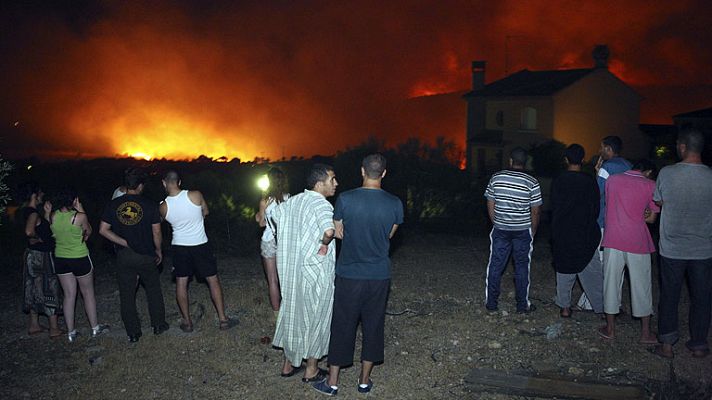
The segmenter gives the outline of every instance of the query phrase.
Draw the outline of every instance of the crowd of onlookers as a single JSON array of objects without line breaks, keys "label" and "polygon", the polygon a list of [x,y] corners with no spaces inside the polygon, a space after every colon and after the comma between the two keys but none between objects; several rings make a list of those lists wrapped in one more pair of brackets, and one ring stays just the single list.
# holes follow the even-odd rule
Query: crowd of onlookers
[{"label": "crowd of onlookers", "polygon": [[[551,183],[551,242],[557,285],[556,301],[562,318],[569,318],[575,310],[589,310],[604,315],[606,324],[597,331],[604,340],[614,340],[616,336],[616,316],[620,313],[623,283],[626,268],[629,276],[632,315],[641,321],[640,344],[655,345],[650,351],[662,357],[673,358],[673,346],[678,340],[678,305],[683,282],[687,276],[690,299],[689,322],[690,338],[685,344],[695,358],[709,355],[708,337],[712,295],[712,169],[701,162],[705,136],[697,130],[690,129],[680,132],[677,142],[678,163],[662,168],[655,181],[656,166],[645,158],[632,164],[620,156],[623,141],[615,135],[602,139],[595,178],[582,171],[584,148],[574,143],[565,150],[566,170]],[[539,181],[525,171],[527,152],[520,147],[511,151],[510,168],[493,174],[485,194],[492,223],[491,249],[486,278],[486,309],[497,311],[501,276],[511,255],[515,264],[516,312],[529,313],[536,309],[529,299],[529,273],[534,236],[538,228],[542,199]],[[658,301],[658,335],[651,330],[650,321],[655,309],[652,294],[652,255],[658,251],[660,256],[660,297]],[[659,213],[660,217],[659,248],[655,246],[648,225],[656,221]],[[571,290],[578,277],[584,292],[576,305],[572,305]]]},{"label": "crowd of onlookers", "polygon": [[[650,351],[670,359],[679,336],[677,307],[684,278],[688,278],[690,299],[688,348],[696,358],[707,356],[712,292],[712,170],[701,162],[704,136],[696,130],[681,131],[676,145],[681,162],[663,168],[655,179],[656,166],[646,159],[631,163],[620,156],[622,141],[614,135],[602,139],[595,177],[582,171],[585,155],[583,147],[574,143],[565,150],[566,170],[551,183],[551,241],[556,280],[556,300],[562,319],[587,309],[602,315],[606,322],[597,332],[604,340],[616,340],[616,317],[621,311],[623,279],[628,269],[632,315],[641,320],[640,344],[656,345]],[[378,153],[364,157],[361,166],[362,186],[339,194],[334,206],[326,199],[334,195],[338,184],[333,167],[318,163],[309,171],[305,192],[290,196],[286,175],[276,167],[267,173],[269,183],[254,219],[264,228],[260,249],[276,326],[273,344],[285,351],[281,377],[289,378],[303,370],[302,380],[328,396],[338,393],[339,368],[352,364],[357,326],[362,330],[361,371],[357,391],[367,394],[372,388],[371,372],[374,365],[383,361],[385,312],[390,283],[389,243],[403,219],[403,202],[380,187],[386,175],[386,159]],[[176,300],[181,314],[180,331],[193,332],[188,287],[193,274],[206,280],[221,330],[231,329],[237,322],[226,315],[216,261],[205,231],[204,220],[210,210],[200,191],[182,189],[179,173],[169,170],[161,180],[167,196],[160,205],[142,196],[148,175],[133,167],[125,172],[124,186],[118,187],[102,213],[98,233],[114,245],[122,320],[129,342],[139,342],[142,332],[136,305],[136,289],[144,286],[153,333],[158,335],[169,329],[157,265],[163,261],[162,221],[171,225],[172,268],[176,279]],[[76,191],[62,189],[49,201],[37,184],[29,183],[19,188],[27,247],[24,257],[24,311],[30,314],[28,333],[33,336],[48,331],[38,321],[39,314],[48,316],[50,338],[65,335],[70,343],[78,339],[74,318],[76,296],[80,291],[93,337],[109,331],[109,325],[98,323],[91,257],[85,242],[93,231]],[[510,152],[510,167],[494,174],[486,187],[487,210],[493,225],[486,277],[485,306],[488,311],[498,311],[501,278],[509,259],[513,258],[517,312],[527,314],[536,310],[529,298],[531,256],[543,201],[539,181],[525,170],[528,153],[518,146]],[[660,252],[660,289],[657,336],[649,325],[655,310],[652,292],[652,253]],[[660,215],[659,247],[654,244],[649,227]],[[577,278],[585,292],[574,306],[571,293]],[[318,368],[318,361],[328,354],[329,370]],[[338,259],[333,239],[342,240]],[[56,320],[63,312],[66,331]]]}]

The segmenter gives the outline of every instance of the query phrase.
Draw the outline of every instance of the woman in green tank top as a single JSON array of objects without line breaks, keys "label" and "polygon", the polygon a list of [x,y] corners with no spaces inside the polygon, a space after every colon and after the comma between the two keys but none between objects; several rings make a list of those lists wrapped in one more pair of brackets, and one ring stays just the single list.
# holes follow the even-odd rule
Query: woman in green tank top
[{"label": "woman in green tank top", "polygon": [[97,318],[93,278],[93,267],[86,244],[87,238],[91,235],[92,229],[81,203],[73,190],[66,188],[59,192],[55,200],[55,205],[59,208],[51,215],[51,228],[55,241],[55,269],[64,293],[64,300],[63,304],[65,320],[67,326],[69,343],[76,341],[78,333],[74,325],[74,316],[77,293],[77,285],[81,292],[86,313],[92,329],[91,337],[95,337],[108,331],[110,326],[98,323]]}]

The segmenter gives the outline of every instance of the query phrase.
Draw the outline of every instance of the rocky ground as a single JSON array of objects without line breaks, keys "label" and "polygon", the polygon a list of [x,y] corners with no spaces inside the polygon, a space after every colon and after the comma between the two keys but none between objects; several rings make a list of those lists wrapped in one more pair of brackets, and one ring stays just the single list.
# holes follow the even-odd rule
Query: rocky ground
[{"label": "rocky ground", "polygon": [[[648,346],[638,344],[639,322],[630,317],[626,290],[623,305],[626,313],[618,318],[619,334],[615,341],[602,340],[595,331],[603,322],[592,313],[575,313],[571,319],[561,320],[553,300],[555,282],[546,239],[538,239],[533,256],[531,298],[538,310],[528,315],[515,314],[511,266],[505,274],[499,312],[487,313],[484,309],[484,280],[489,244],[486,237],[478,238],[403,232],[393,255],[393,280],[386,321],[386,363],[373,371],[375,386],[370,397],[389,399],[487,399],[536,398],[532,395],[519,397],[484,386],[472,386],[463,379],[474,369],[487,369],[589,382],[638,385],[648,398],[709,398],[712,393],[712,357],[694,360],[680,342],[675,359],[669,362],[648,352]],[[241,323],[227,333],[217,330],[217,321],[205,284],[193,283],[191,289],[193,312],[197,318],[195,333],[185,334],[177,328],[179,320],[168,259],[162,278],[170,331],[155,337],[150,330],[143,291],[139,289],[138,300],[145,333],[139,344],[128,344],[120,319],[118,294],[110,258],[96,264],[96,287],[100,321],[111,324],[112,332],[95,340],[89,337],[90,331],[78,301],[78,325],[83,336],[72,345],[64,339],[50,340],[45,336],[27,337],[25,316],[20,313],[20,274],[9,270],[0,286],[2,329],[0,336],[0,399],[234,399],[323,398],[296,378],[279,378],[282,355],[264,338],[273,336],[273,319],[258,255],[240,258],[219,256],[219,267],[229,314]],[[359,361],[344,370],[338,396],[345,399],[360,398],[356,390]],[[687,340],[686,302],[681,307],[683,340]]]}]

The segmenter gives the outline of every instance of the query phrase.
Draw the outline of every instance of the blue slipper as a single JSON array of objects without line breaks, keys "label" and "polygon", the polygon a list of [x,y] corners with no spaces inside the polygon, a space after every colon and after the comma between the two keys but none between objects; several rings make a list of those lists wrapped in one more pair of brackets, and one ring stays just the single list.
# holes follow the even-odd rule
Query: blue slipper
[{"label": "blue slipper", "polygon": [[367,394],[368,392],[369,394],[373,387],[373,382],[369,377],[367,385],[362,384],[359,379],[359,382],[357,388],[359,393]]},{"label": "blue slipper", "polygon": [[329,385],[328,386],[327,379],[323,379],[323,380],[316,382],[311,385],[315,390],[321,393],[329,396],[333,396],[337,395],[338,391],[338,388],[333,387]]}]

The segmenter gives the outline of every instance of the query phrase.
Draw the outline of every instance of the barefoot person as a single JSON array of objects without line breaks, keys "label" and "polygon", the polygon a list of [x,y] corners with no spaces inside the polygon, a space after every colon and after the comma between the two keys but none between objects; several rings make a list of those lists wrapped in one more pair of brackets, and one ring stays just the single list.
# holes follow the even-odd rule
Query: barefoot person
[{"label": "barefoot person", "polygon": [[59,278],[64,294],[63,310],[68,332],[68,342],[73,342],[77,341],[78,333],[75,327],[75,309],[78,286],[83,300],[84,308],[92,330],[91,336],[96,337],[109,331],[109,325],[97,323],[96,299],[94,289],[93,266],[86,243],[86,241],[92,233],[92,229],[82,205],[76,193],[72,189],[64,188],[55,196],[55,205],[58,209],[51,215],[51,229],[56,242],[55,257],[55,271]]},{"label": "barefoot person", "polygon": [[131,168],[125,173],[126,194],[111,201],[104,210],[99,232],[104,237],[118,246],[117,257],[117,279],[119,287],[121,307],[121,316],[130,342],[138,342],[142,334],[141,325],[136,307],[136,283],[139,276],[144,286],[153,331],[156,336],[170,329],[165,319],[165,309],[158,268],[163,258],[162,249],[161,222],[157,204],[141,195],[147,178],[146,173],[137,168]]},{"label": "barefoot person", "polygon": [[204,226],[204,217],[210,212],[201,192],[197,191],[182,190],[180,177],[176,171],[168,171],[162,181],[167,196],[159,207],[161,217],[170,223],[173,231],[172,244],[174,273],[176,278],[176,297],[182,318],[180,329],[185,332],[193,332],[193,322],[190,316],[188,286],[190,277],[195,274],[205,279],[208,285],[211,298],[219,319],[219,330],[226,330],[234,326],[236,321],[226,318],[222,289],[217,273],[217,264],[214,256],[210,248]]},{"label": "barefoot person", "polygon": [[657,181],[654,198],[662,207],[660,226],[661,282],[658,324],[658,337],[662,345],[655,348],[657,354],[669,358],[673,358],[673,345],[679,340],[678,317],[678,305],[682,286],[686,274],[690,299],[689,316],[688,314],[690,339],[686,344],[694,357],[705,357],[710,353],[708,339],[712,294],[712,170],[702,163],[701,155],[704,148],[704,136],[699,130],[686,130],[680,133],[677,142],[677,152],[682,161],[662,169]]},{"label": "barefoot person", "polygon": [[306,383],[318,382],[326,378],[326,371],[318,368],[318,360],[328,353],[334,289],[335,247],[332,242],[334,234],[333,206],[325,199],[334,195],[337,183],[333,168],[322,164],[315,164],[308,176],[306,190],[275,207],[274,214],[277,230],[277,265],[280,282],[282,299],[273,344],[283,349],[285,357],[281,375],[288,378],[301,370],[303,360],[308,359],[302,381]]},{"label": "barefoot person", "polygon": [[528,153],[522,147],[516,147],[510,153],[510,168],[496,173],[491,178],[484,193],[487,200],[488,213],[493,226],[490,236],[491,248],[486,278],[486,310],[497,311],[501,278],[511,253],[514,260],[515,276],[516,307],[517,313],[528,313],[534,310],[529,300],[529,274],[533,241],[539,222],[540,209],[542,201],[539,183],[536,179],[524,171]]},{"label": "barefoot person", "polygon": [[62,301],[62,295],[59,282],[52,265],[52,254],[55,245],[50,228],[49,218],[53,205],[48,201],[43,202],[44,194],[38,184],[33,182],[28,182],[18,187],[18,198],[22,203],[20,212],[24,222],[24,232],[26,239],[26,248],[23,258],[23,311],[29,314],[28,334],[32,336],[46,332],[48,328],[42,327],[39,323],[39,314],[47,316],[49,323],[49,335],[51,339],[61,336],[63,332],[58,326],[58,315],[61,311]]},{"label": "barefoot person", "polygon": [[391,277],[389,256],[390,240],[403,220],[403,204],[398,198],[381,189],[381,182],[386,174],[386,159],[380,154],[372,154],[363,159],[361,169],[362,187],[342,193],[337,200],[334,214],[336,237],[343,240],[336,266],[336,277],[328,361],[330,366],[328,379],[313,384],[315,390],[332,395],[337,394],[340,369],[353,363],[354,347],[358,325],[360,320],[362,333],[361,370],[357,387],[358,393],[369,393],[374,385],[370,377],[374,365],[384,361],[384,327],[386,306]]},{"label": "barefoot person", "polygon": [[607,324],[599,329],[599,335],[606,339],[615,339],[615,317],[620,311],[624,270],[627,265],[630,283],[632,315],[641,319],[641,329],[640,344],[657,344],[656,336],[650,331],[650,317],[653,313],[652,303],[651,254],[656,250],[646,223],[654,223],[660,210],[653,201],[654,181],[648,178],[655,172],[655,166],[649,160],[640,160],[628,171],[610,177],[606,184],[606,205],[605,228],[602,243],[604,250],[604,308]]},{"label": "barefoot person", "polygon": [[264,228],[260,247],[264,271],[268,282],[269,294],[270,303],[276,317],[279,311],[281,299],[280,292],[279,280],[277,272],[276,259],[277,246],[276,241],[276,233],[272,219],[273,210],[276,206],[289,198],[289,189],[286,175],[279,168],[271,168],[267,174],[269,183],[269,187],[259,205],[259,211],[256,213],[255,218],[259,225]]},{"label": "barefoot person", "polygon": [[567,170],[558,176],[552,183],[550,197],[552,213],[551,228],[552,234],[551,238],[553,263],[556,273],[556,303],[560,308],[560,317],[567,318],[571,316],[571,290],[578,276],[582,287],[593,307],[594,312],[603,313],[603,272],[598,253],[601,235],[597,220],[599,209],[599,197],[598,188],[593,177],[581,171],[584,154],[583,146],[574,143],[565,150],[565,159]]}]

